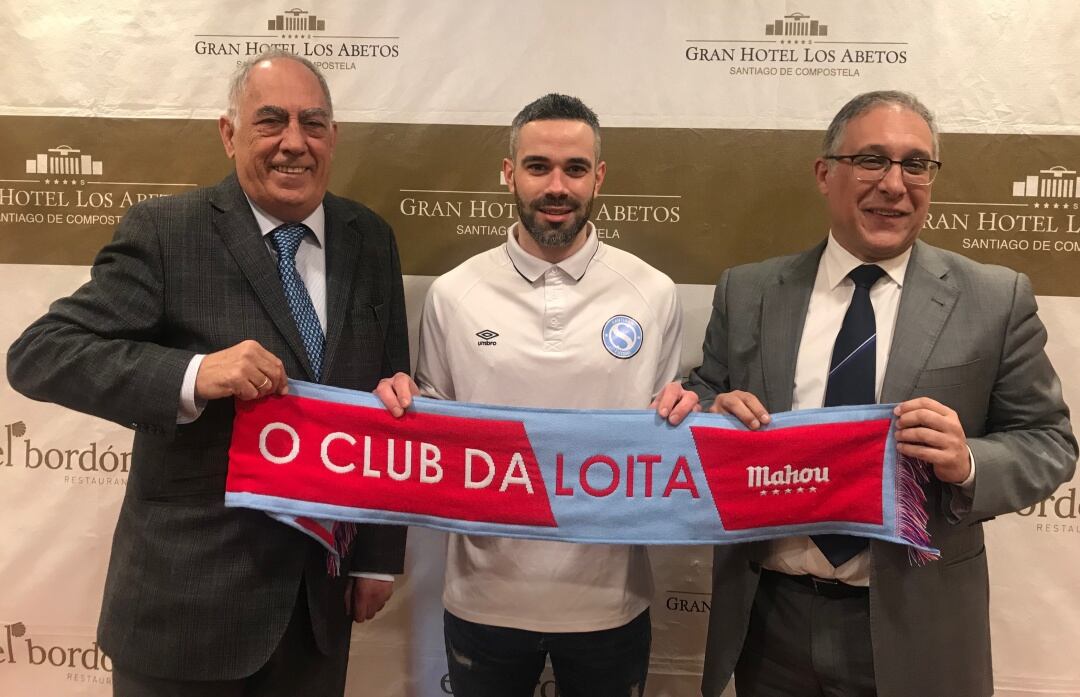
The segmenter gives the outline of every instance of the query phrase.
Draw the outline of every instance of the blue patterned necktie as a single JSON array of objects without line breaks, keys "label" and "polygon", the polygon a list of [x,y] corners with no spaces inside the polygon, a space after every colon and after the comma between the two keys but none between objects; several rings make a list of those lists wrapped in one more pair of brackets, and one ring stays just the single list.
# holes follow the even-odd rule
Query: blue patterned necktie
[{"label": "blue patterned necktie", "polygon": [[[877,265],[860,265],[847,274],[854,282],[855,288],[834,345],[823,406],[876,404],[875,387],[876,355],[876,324],[874,310],[870,300],[870,289],[885,272]],[[833,566],[838,567],[868,546],[865,538],[843,535],[816,535],[811,538]]]},{"label": "blue patterned necktie", "polygon": [[316,381],[321,380],[325,336],[310,296],[302,279],[296,268],[295,259],[301,241],[311,230],[301,223],[285,223],[271,232],[271,238],[278,255],[278,269],[287,301],[308,356]]}]

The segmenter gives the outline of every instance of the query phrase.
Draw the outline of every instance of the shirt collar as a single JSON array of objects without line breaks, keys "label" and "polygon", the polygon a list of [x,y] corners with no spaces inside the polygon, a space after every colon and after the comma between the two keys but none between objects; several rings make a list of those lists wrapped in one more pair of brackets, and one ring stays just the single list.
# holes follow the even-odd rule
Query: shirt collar
[{"label": "shirt collar", "polygon": [[[324,247],[325,229],[325,211],[321,202],[318,207],[306,218],[300,222],[308,227],[313,233],[319,247]],[[248,198],[248,200],[261,234],[264,238],[285,222],[272,216],[261,209]]]},{"label": "shirt collar", "polygon": [[[846,250],[838,241],[830,230],[825,249],[822,255],[820,263],[824,270],[827,283],[830,290],[834,289],[844,281],[851,270],[865,263]],[[911,254],[911,246],[895,257],[877,262],[876,263],[892,281],[902,288]]]},{"label": "shirt collar", "polygon": [[576,281],[582,278],[599,248],[599,241],[593,224],[590,220],[585,227],[586,240],[584,245],[572,255],[556,264],[552,264],[528,253],[518,244],[517,235],[519,231],[529,234],[523,230],[520,222],[514,224],[507,233],[507,252],[516,270],[532,284],[552,267],[557,267]]}]

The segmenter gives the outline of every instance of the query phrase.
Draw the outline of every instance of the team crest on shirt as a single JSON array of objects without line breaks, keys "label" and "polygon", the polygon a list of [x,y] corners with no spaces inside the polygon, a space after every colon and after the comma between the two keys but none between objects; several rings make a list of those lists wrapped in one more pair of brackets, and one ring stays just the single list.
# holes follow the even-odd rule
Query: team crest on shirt
[{"label": "team crest on shirt", "polygon": [[626,359],[633,357],[641,348],[643,340],[643,329],[638,321],[626,315],[615,315],[606,321],[603,328],[602,335],[603,345],[609,353],[617,358]]}]

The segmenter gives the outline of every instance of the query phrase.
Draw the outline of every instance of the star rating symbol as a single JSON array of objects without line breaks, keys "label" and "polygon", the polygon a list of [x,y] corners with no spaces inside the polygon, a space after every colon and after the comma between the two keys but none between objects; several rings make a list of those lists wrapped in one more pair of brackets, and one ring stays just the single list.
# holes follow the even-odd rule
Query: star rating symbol
[{"label": "star rating symbol", "polygon": [[1053,209],[1057,209],[1059,208],[1059,204],[1055,202],[1053,207],[1055,208]]},{"label": "star rating symbol", "polygon": [[812,486],[810,487],[809,488],[809,492],[813,493],[817,491],[817,488]]},{"label": "star rating symbol", "polygon": [[769,493],[765,490],[762,490],[759,495],[761,496],[765,496]]},{"label": "star rating symbol", "polygon": [[779,490],[775,489],[771,491],[773,495],[779,495]]},{"label": "star rating symbol", "polygon": [[1040,208],[1040,203],[1035,201],[1034,206],[1036,209]]},{"label": "star rating symbol", "polygon": [[804,493],[804,488],[802,487],[798,487],[796,490],[797,493]]},{"label": "star rating symbol", "polygon": [[790,494],[792,493],[792,489],[788,488],[786,488],[784,493],[786,494]]}]

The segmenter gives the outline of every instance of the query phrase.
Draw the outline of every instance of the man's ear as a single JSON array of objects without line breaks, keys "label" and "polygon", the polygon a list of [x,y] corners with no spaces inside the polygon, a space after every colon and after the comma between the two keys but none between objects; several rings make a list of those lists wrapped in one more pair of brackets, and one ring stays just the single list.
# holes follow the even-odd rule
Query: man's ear
[{"label": "man's ear", "polygon": [[814,172],[818,188],[821,194],[828,195],[828,187],[827,176],[829,173],[829,163],[822,158],[818,158],[814,164]]},{"label": "man's ear", "polygon": [[510,192],[512,193],[516,193],[516,186],[513,179],[514,167],[513,162],[508,158],[504,158],[503,163],[503,177]]},{"label": "man's ear", "polygon": [[235,134],[235,129],[231,119],[224,115],[219,118],[219,131],[226,154],[232,160],[235,153],[235,148],[233,142],[233,138]]}]

